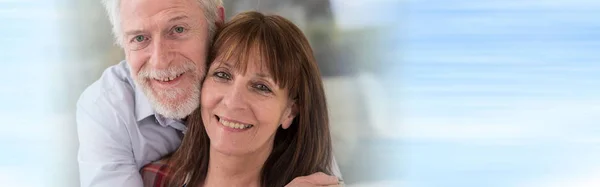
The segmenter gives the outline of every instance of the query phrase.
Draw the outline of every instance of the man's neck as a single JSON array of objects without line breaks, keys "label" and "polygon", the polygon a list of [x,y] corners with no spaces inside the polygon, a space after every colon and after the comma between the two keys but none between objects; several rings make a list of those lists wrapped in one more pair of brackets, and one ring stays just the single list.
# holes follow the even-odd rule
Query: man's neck
[{"label": "man's neck", "polygon": [[255,152],[244,155],[229,155],[223,154],[211,148],[210,153],[209,165],[207,175],[204,184],[205,187],[220,186],[253,186],[257,187],[260,186],[260,180],[262,168],[271,151],[271,147],[259,149]]}]

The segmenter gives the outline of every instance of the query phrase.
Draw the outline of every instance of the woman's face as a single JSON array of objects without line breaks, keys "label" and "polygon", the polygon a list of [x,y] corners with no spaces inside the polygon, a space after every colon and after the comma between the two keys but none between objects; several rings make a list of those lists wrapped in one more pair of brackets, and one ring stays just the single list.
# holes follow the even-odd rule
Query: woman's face
[{"label": "woman's face", "polygon": [[249,61],[245,75],[234,68],[234,64],[218,61],[212,63],[204,82],[201,93],[201,113],[205,128],[210,139],[211,148],[227,155],[241,155],[251,153],[267,151],[270,153],[276,131],[281,124],[283,128],[288,129],[296,113],[294,101],[288,97],[288,90],[280,88],[275,82],[265,67],[259,67],[257,61]]}]

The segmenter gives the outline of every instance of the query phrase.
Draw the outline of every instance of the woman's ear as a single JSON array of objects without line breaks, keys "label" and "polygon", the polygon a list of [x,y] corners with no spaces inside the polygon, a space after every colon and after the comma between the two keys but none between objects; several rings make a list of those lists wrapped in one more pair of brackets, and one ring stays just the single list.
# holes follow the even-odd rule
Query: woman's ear
[{"label": "woman's ear", "polygon": [[293,100],[290,105],[288,105],[280,122],[282,128],[284,129],[288,129],[291,125],[291,124],[298,113],[298,109],[297,107],[296,100]]}]

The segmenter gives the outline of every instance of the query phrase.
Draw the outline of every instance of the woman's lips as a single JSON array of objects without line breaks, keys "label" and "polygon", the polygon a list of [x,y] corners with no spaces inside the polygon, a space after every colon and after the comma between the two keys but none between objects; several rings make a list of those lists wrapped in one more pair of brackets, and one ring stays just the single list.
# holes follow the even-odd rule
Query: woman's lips
[{"label": "woman's lips", "polygon": [[255,125],[250,124],[246,124],[232,121],[227,120],[216,115],[215,116],[220,124],[223,126],[233,129],[242,130],[246,130],[253,127]]}]

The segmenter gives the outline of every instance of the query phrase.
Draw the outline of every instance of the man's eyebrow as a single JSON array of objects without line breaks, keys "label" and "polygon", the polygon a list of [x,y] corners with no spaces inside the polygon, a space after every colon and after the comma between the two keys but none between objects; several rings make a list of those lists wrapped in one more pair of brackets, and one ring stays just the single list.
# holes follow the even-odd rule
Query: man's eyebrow
[{"label": "man's eyebrow", "polygon": [[127,31],[125,34],[125,36],[139,35],[144,33],[144,31],[142,30],[134,30],[130,31]]},{"label": "man's eyebrow", "polygon": [[185,15],[179,15],[181,16],[177,16],[172,18],[167,21],[169,22],[173,22],[183,20],[190,18],[189,17]]},{"label": "man's eyebrow", "polygon": [[[125,32],[125,36],[133,36],[142,34],[145,32],[142,30],[131,30],[133,31],[129,31]],[[172,18],[168,20],[168,22],[172,22],[188,19],[189,17],[185,15],[179,15],[181,16],[177,16]]]}]

